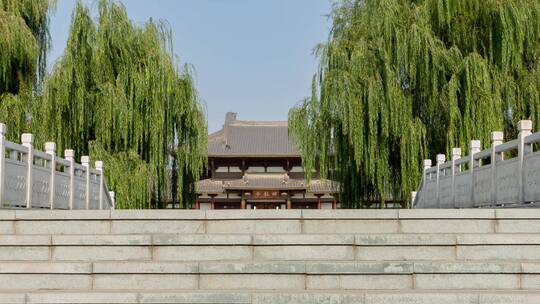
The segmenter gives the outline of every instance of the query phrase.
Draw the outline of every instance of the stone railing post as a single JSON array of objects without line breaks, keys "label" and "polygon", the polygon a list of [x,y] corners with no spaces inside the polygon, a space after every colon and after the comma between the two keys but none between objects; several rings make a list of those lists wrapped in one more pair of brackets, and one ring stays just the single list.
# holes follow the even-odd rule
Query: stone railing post
[{"label": "stone railing post", "polygon": [[56,144],[53,142],[46,142],[45,145],[45,152],[51,156],[51,160],[50,164],[51,166],[50,171],[51,169],[51,174],[49,183],[50,194],[49,201],[50,209],[54,209],[55,188],[56,163]]},{"label": "stone railing post", "polygon": [[423,169],[424,177],[428,169],[430,169],[432,167],[432,163],[431,159],[425,159],[423,162]]},{"label": "stone railing post", "polygon": [[497,163],[502,159],[501,154],[496,152],[496,146],[497,146],[503,143],[504,134],[500,131],[495,131],[491,133],[491,144],[492,148],[491,159],[491,196],[492,206],[497,205],[496,176],[496,171]]},{"label": "stone railing post", "polygon": [[457,160],[461,157],[461,148],[452,148],[452,154],[451,159],[452,165],[451,163],[452,185],[452,205],[455,209],[457,207],[456,204],[456,194],[455,177],[456,173],[460,172],[460,168],[455,164]]},{"label": "stone railing post", "polygon": [[445,162],[445,155],[443,154],[437,154],[436,159],[436,197],[437,203],[436,201],[437,206],[435,207],[440,208],[440,179],[441,175],[440,168]]},{"label": "stone railing post", "polygon": [[115,192],[113,191],[109,191],[109,195],[112,201],[111,204],[112,202],[112,206],[110,206],[111,209],[115,209]]},{"label": "stone railing post", "polygon": [[476,153],[480,152],[481,143],[480,140],[472,140],[470,141],[469,150],[470,160],[469,167],[471,179],[471,202],[470,206],[461,206],[464,207],[473,207],[475,204],[475,198],[474,191],[475,193],[474,180],[474,170],[477,163],[477,162],[474,157]]},{"label": "stone railing post", "polygon": [[27,133],[22,133],[21,139],[22,145],[28,148],[28,152],[26,156],[26,160],[28,168],[27,167],[26,201],[26,208],[31,208],[32,206],[31,202],[33,190],[33,163],[34,159],[33,154],[33,134]]},{"label": "stone railing post", "polygon": [[0,208],[3,206],[4,202],[3,197],[4,195],[5,179],[5,135],[7,131],[7,128],[5,124],[1,123],[0,124]]},{"label": "stone railing post", "polygon": [[104,169],[103,162],[101,161],[96,161],[95,163],[96,171],[97,169],[100,173],[99,178],[99,209],[104,209],[103,201],[104,197],[104,189],[103,191],[104,185]]},{"label": "stone railing post", "polygon": [[412,191],[411,194],[411,203],[410,208],[414,208],[415,206],[415,201],[417,194],[417,192],[416,191]]},{"label": "stone railing post", "polygon": [[525,193],[524,184],[524,172],[523,168],[524,156],[532,151],[532,145],[525,145],[525,138],[530,135],[531,135],[532,131],[532,120],[520,120],[518,124],[518,132],[519,130],[518,137],[518,179],[519,203],[524,203],[524,191]]},{"label": "stone railing post", "polygon": [[[423,173],[422,177],[423,181],[422,182],[422,188],[424,187],[428,179],[428,175],[427,170],[431,168],[432,167],[432,163],[431,159],[424,159],[423,164]],[[424,207],[426,206],[422,206],[426,203],[424,199],[425,195],[426,194],[424,192],[422,196],[420,196],[420,201],[416,204],[419,206]],[[425,192],[425,188],[424,191]]]},{"label": "stone railing post", "polygon": [[86,209],[87,211],[90,207],[90,157],[88,156],[82,156],[81,159],[81,163],[85,168],[86,181],[86,185],[85,190],[86,194],[85,199],[86,197]]},{"label": "stone railing post", "polygon": [[75,155],[74,150],[68,149],[64,151],[64,158],[70,163],[69,174],[70,179],[69,188],[69,193],[70,191],[69,198],[69,210],[73,209],[74,199],[74,189],[75,167],[74,169],[75,161]]}]

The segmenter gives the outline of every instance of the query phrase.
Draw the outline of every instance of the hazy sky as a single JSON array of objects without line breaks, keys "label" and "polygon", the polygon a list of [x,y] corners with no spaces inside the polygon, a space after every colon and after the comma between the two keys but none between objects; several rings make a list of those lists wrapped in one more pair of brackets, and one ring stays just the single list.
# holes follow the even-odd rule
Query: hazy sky
[{"label": "hazy sky", "polygon": [[[208,116],[209,131],[218,130],[223,124],[225,113],[229,111],[237,112],[239,119],[252,120],[286,120],[288,109],[310,93],[311,78],[317,67],[317,60],[312,53],[313,47],[327,39],[330,23],[327,17],[331,6],[330,0],[122,0],[130,17],[137,22],[142,23],[150,18],[168,21],[173,32],[174,48],[181,61],[193,64],[196,71],[196,85]],[[52,18],[51,31],[53,48],[49,55],[50,65],[62,54],[66,42],[75,0],[58,0],[57,9]],[[89,4],[95,9],[95,1],[83,0]]]}]

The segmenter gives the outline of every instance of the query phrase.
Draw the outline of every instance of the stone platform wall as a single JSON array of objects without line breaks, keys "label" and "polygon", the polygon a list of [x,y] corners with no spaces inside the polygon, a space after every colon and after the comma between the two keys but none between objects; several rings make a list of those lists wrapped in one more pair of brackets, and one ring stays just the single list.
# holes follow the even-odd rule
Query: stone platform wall
[{"label": "stone platform wall", "polygon": [[454,303],[465,304],[540,303],[540,210],[501,209],[423,210],[316,210],[152,211],[120,210],[72,211],[26,210],[0,211],[0,303],[248,303],[259,304],[294,303],[376,304],[389,303]]}]

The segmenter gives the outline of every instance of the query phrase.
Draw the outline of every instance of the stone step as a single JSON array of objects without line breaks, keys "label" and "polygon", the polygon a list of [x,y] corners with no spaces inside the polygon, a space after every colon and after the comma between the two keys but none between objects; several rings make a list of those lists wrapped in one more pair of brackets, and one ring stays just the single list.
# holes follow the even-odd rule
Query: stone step
[{"label": "stone step", "polygon": [[292,269],[284,269],[277,272],[266,272],[264,268],[260,267],[261,272],[247,272],[241,273],[228,270],[224,273],[220,272],[219,267],[200,273],[188,268],[182,273],[128,273],[124,272],[83,274],[75,273],[6,273],[0,274],[0,291],[27,290],[93,290],[97,291],[110,290],[136,291],[141,290],[174,290],[178,289],[239,291],[247,289],[260,290],[411,290],[453,289],[470,290],[506,289],[511,290],[540,290],[540,273],[464,273],[460,272],[450,273],[417,273],[383,272],[359,273],[339,271],[328,271],[332,267],[322,268],[323,273],[307,273]]},{"label": "stone step", "polygon": [[261,235],[239,234],[132,234],[94,235],[90,234],[74,235],[0,235],[0,246],[152,246],[202,246],[211,245],[220,246],[224,245],[283,246],[317,245],[334,246],[427,246],[484,245],[540,245],[540,234],[527,233],[519,234],[500,233],[480,234],[473,233],[467,234],[420,234],[396,233],[394,234],[265,234]]},{"label": "stone step", "polygon": [[142,212],[133,210],[120,211],[92,210],[7,210],[0,210],[0,234],[131,234],[192,233],[203,234],[208,233],[227,234],[312,234],[419,233],[538,233],[540,229],[540,212],[536,210],[506,210],[483,209],[449,210],[440,209],[436,210],[424,210],[247,210],[210,211],[187,210],[151,210]]},{"label": "stone step", "polygon": [[540,262],[477,261],[398,261],[382,262],[378,261],[362,262],[347,262],[339,261],[335,262],[319,261],[308,262],[302,261],[280,262],[158,262],[117,261],[112,262],[33,262],[0,262],[0,274],[289,274],[324,275],[401,274],[540,274]]},{"label": "stone step", "polygon": [[[456,261],[476,260],[536,261],[540,260],[540,245],[514,245],[510,244],[498,245],[389,245],[385,246],[355,245],[268,245],[208,244],[164,245],[140,245],[136,243],[132,245],[119,245],[115,244],[97,245],[10,245],[0,246],[0,261],[120,261],[125,260],[148,261],[299,261],[407,261],[425,260]],[[34,242],[28,239],[20,242]],[[144,239],[139,240],[144,243]]]},{"label": "stone step", "polygon": [[388,209],[384,210],[378,209],[347,209],[325,210],[208,210],[175,210],[171,209],[161,210],[114,210],[54,210],[36,209],[28,210],[24,209],[10,210],[2,209],[0,213],[0,220],[85,220],[89,219],[100,220],[114,219],[123,220],[172,220],[232,220],[269,219],[519,219],[540,219],[540,209]]},{"label": "stone step", "polygon": [[52,247],[40,246],[8,246],[0,247],[0,261],[120,261],[125,260],[148,261],[270,261],[389,261],[401,260],[412,261],[420,260],[457,261],[474,260],[538,261],[540,257],[540,246],[521,245],[487,246],[375,246],[365,247],[343,246],[209,246],[57,246]]},{"label": "stone step", "polygon": [[351,234],[409,233],[454,234],[479,233],[538,233],[540,229],[540,219],[449,219],[402,219],[398,220],[380,219],[288,219],[210,220],[182,220],[177,220],[0,220],[0,234],[42,234],[69,234],[73,235],[86,234],[106,235],[111,234],[256,234]]},{"label": "stone step", "polygon": [[0,303],[21,304],[96,304],[147,303],[220,304],[309,304],[317,303],[334,304],[435,304],[536,304],[540,302],[540,291],[503,291],[499,290],[487,291],[435,290],[429,291],[389,291],[385,292],[367,291],[334,291],[330,290],[312,291],[269,291],[261,292],[246,290],[239,292],[207,291],[202,292],[187,290],[183,291],[147,292],[126,293],[121,291],[101,292],[59,292],[55,291],[20,293],[0,293]]}]

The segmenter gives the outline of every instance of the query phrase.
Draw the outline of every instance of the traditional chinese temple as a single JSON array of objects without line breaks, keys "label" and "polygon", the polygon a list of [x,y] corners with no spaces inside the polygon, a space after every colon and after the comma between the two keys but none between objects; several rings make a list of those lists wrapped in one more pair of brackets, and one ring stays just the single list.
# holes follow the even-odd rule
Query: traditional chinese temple
[{"label": "traditional chinese temple", "polygon": [[206,176],[196,184],[197,199],[196,207],[200,209],[332,209],[340,207],[335,195],[338,191],[337,183],[327,180],[320,179],[318,172],[313,172],[311,181],[305,180],[302,166],[300,153],[289,135],[287,121],[249,121],[237,120],[237,113],[227,113],[224,124],[222,129],[209,135],[208,142],[208,165]]}]

